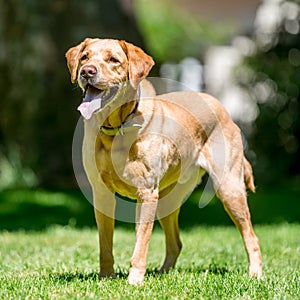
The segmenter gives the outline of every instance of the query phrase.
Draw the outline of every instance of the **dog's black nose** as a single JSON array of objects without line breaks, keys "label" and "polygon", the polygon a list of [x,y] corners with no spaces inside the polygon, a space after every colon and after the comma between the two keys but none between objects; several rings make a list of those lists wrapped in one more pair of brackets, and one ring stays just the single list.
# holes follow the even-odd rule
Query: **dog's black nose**
[{"label": "dog's black nose", "polygon": [[97,72],[96,66],[95,68],[93,65],[88,65],[84,66],[81,70],[80,75],[83,77],[87,79],[87,78],[91,78],[95,76]]}]

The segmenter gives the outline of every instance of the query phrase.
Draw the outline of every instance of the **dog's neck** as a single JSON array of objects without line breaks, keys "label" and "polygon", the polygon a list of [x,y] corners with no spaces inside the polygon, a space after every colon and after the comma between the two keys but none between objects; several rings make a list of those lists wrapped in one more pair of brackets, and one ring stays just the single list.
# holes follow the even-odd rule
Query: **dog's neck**
[{"label": "dog's neck", "polygon": [[120,86],[118,91],[105,107],[99,112],[96,112],[93,119],[96,119],[97,127],[105,134],[109,136],[113,136],[117,134],[125,128],[124,123],[134,114],[137,109],[140,95],[139,88],[136,90],[129,84],[124,84]]},{"label": "dog's neck", "polygon": [[106,120],[104,121],[102,126],[104,126],[108,128],[120,128],[124,123],[128,117],[130,115],[135,111],[138,104],[138,99],[131,101],[128,103],[124,104],[110,113]]}]

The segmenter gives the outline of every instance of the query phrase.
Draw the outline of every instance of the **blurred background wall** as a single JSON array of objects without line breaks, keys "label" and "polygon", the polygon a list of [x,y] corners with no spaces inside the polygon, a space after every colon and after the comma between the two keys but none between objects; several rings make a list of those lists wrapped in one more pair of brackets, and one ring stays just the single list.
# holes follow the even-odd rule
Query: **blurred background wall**
[{"label": "blurred background wall", "polygon": [[81,99],[81,93],[77,87],[71,85],[64,55],[68,48],[75,45],[87,37],[104,37],[124,39],[144,48],[157,62],[151,76],[161,76],[184,82],[188,88],[204,90],[219,98],[243,131],[246,153],[253,164],[258,185],[289,183],[300,186],[300,163],[299,156],[300,127],[299,116],[300,60],[300,38],[299,29],[300,4],[295,0],[238,1],[234,0],[219,1],[175,0],[72,0],[48,0],[42,1],[0,0],[0,189],[19,187],[71,188],[76,186],[72,168],[71,150],[73,133],[79,116],[76,108]]}]

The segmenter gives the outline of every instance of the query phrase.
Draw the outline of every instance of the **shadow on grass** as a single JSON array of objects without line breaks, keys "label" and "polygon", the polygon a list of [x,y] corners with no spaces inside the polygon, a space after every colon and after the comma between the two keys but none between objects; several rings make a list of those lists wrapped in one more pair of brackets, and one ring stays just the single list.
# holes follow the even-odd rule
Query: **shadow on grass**
[{"label": "shadow on grass", "polygon": [[98,273],[94,272],[89,273],[75,272],[66,272],[66,273],[59,274],[61,273],[52,273],[49,275],[49,279],[53,281],[64,282],[69,283],[67,282],[78,281],[85,281],[92,280],[94,281],[99,280]]},{"label": "shadow on grass", "polygon": [[[99,274],[98,272],[94,272],[86,273],[80,272],[76,271],[78,272],[74,272],[58,273],[54,273],[49,275],[49,278],[53,280],[54,281],[64,282],[81,281],[86,281],[90,280],[94,281],[98,281],[103,279],[99,278]],[[103,278],[106,279],[116,279],[118,278],[123,279],[127,279],[128,275],[128,271],[127,270],[115,272],[115,276],[113,277]],[[158,272],[153,271],[150,271],[149,275],[150,274],[154,274]]]},{"label": "shadow on grass", "polygon": [[[82,272],[67,272],[65,273],[53,273],[49,274],[49,279],[53,281],[65,282],[67,283],[77,281],[90,281],[88,280],[96,281],[100,280],[97,272],[84,273]],[[227,267],[228,266],[223,265],[219,265],[215,263],[211,263],[208,267],[201,267],[201,266],[193,268],[176,268],[171,271],[175,270],[179,273],[204,273],[216,275],[223,275],[230,272]],[[145,276],[148,277],[154,277],[158,278],[167,273],[159,273],[158,269],[147,269]],[[115,277],[109,279],[128,279],[128,270],[124,270],[116,272]]]},{"label": "shadow on grass", "polygon": [[0,192],[0,230],[7,230],[11,231],[18,230],[42,230],[52,225],[71,225],[75,227],[90,227],[95,226],[93,208],[91,204],[82,197],[81,193],[77,191],[57,192],[38,190],[9,190]]},{"label": "shadow on grass", "polygon": [[[0,230],[7,230],[11,231],[20,230],[42,230],[52,225],[70,225],[77,228],[90,227],[95,227],[94,213],[92,205],[83,197],[80,191],[62,191],[26,190],[8,190],[0,192]],[[258,189],[257,194],[251,194],[248,201],[252,217],[253,224],[287,222],[300,222],[300,207],[299,203],[300,195],[300,188],[281,188],[277,187],[273,189]],[[200,209],[198,203],[201,196],[201,189],[196,189],[189,199],[182,205],[180,217],[180,226],[182,229],[203,224],[208,225],[232,225],[231,221],[225,212],[221,203],[218,199],[214,198],[208,205]],[[133,224],[116,221],[116,226],[120,226],[130,228],[134,228]]]}]

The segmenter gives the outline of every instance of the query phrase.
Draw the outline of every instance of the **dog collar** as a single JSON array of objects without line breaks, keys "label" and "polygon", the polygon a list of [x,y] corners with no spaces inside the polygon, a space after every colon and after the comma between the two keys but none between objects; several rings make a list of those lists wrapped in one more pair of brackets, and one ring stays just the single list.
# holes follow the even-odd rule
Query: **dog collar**
[{"label": "dog collar", "polygon": [[133,131],[137,129],[139,129],[143,126],[140,124],[125,124],[128,122],[133,118],[138,107],[138,106],[140,99],[140,86],[138,86],[138,88],[137,95],[138,95],[135,108],[133,110],[127,117],[120,127],[118,127],[100,126],[99,129],[101,132],[108,136],[124,135],[129,132]]}]

